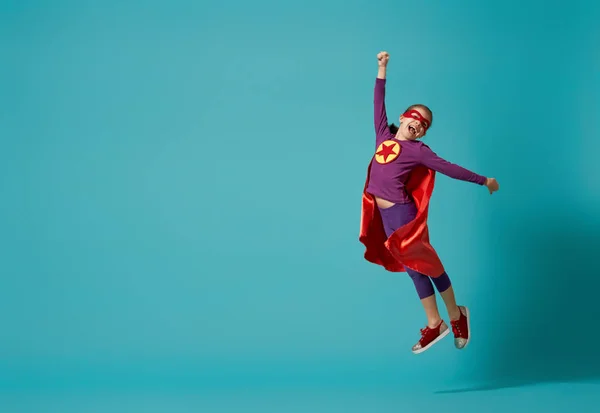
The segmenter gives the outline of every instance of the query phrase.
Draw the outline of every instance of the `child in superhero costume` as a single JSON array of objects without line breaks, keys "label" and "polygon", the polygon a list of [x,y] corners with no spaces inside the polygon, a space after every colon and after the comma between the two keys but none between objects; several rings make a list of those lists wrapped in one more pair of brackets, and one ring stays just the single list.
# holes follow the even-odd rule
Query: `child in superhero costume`
[{"label": "child in superhero costume", "polygon": [[452,284],[435,250],[430,244],[427,222],[429,201],[433,190],[435,173],[439,172],[452,178],[488,187],[490,194],[500,189],[497,180],[477,174],[441,158],[420,140],[431,126],[433,113],[427,106],[419,104],[410,106],[400,117],[400,126],[388,125],[385,103],[386,73],[389,55],[386,51],[377,55],[379,67],[374,93],[374,117],[376,137],[376,150],[367,172],[367,178],[362,198],[361,224],[359,240],[366,246],[364,258],[393,272],[407,272],[413,281],[427,317],[427,325],[421,329],[421,339],[411,348],[414,354],[422,353],[450,333],[450,329],[438,312],[434,288],[439,292],[446,306],[454,336],[455,348],[464,349],[471,339],[469,311],[467,307],[457,305]]}]

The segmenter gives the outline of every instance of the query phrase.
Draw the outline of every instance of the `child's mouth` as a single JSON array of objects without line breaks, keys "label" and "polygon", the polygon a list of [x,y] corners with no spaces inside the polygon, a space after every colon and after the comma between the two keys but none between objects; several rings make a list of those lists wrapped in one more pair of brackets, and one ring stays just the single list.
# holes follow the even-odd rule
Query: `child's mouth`
[{"label": "child's mouth", "polygon": [[409,126],[408,128],[411,134],[416,135],[416,130],[413,126]]}]

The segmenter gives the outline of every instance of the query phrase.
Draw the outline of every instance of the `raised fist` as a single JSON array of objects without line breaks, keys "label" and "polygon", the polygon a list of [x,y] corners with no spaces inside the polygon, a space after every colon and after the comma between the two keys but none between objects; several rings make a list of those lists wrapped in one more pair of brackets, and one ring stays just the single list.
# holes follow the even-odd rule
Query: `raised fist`
[{"label": "raised fist", "polygon": [[383,51],[377,54],[378,64],[381,67],[386,67],[388,63],[389,59],[389,53]]}]

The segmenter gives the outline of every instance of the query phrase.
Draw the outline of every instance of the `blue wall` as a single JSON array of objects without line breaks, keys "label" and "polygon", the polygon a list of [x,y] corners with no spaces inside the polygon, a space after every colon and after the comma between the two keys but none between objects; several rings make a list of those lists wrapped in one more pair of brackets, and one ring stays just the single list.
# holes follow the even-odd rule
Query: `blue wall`
[{"label": "blue wall", "polygon": [[[599,105],[598,6],[574,1],[567,12],[563,3],[534,1],[454,1],[442,6],[411,2],[312,1],[287,4],[271,1],[196,2],[179,0],[171,2],[45,2],[3,2],[0,25],[4,61],[0,70],[0,197],[0,377],[4,386],[108,383],[115,385],[190,383],[319,383],[446,383],[580,378],[600,375],[600,365],[582,331],[597,341],[595,293],[600,285],[595,257],[600,246],[600,180],[593,164],[599,147]],[[409,352],[425,320],[411,283],[404,274],[390,274],[364,261],[358,238],[361,194],[368,162],[373,152],[372,93],[376,70],[375,54],[383,49],[390,52],[387,110],[393,120],[410,103],[430,104],[436,117],[426,143],[447,159],[499,180],[502,191],[491,196],[482,188],[440,176],[431,207],[431,236],[455,284],[458,301],[472,308],[474,340],[465,352],[456,352],[450,339],[418,358]]]}]

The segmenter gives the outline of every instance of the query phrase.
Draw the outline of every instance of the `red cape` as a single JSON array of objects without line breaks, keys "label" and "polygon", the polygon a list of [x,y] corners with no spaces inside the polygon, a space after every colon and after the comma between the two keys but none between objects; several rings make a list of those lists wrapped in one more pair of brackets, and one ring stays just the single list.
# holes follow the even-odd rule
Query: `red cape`
[{"label": "red cape", "polygon": [[383,266],[387,270],[393,272],[405,272],[407,267],[434,278],[444,274],[444,268],[436,252],[430,243],[427,223],[429,203],[433,191],[435,178],[435,172],[423,166],[419,166],[413,170],[406,185],[406,189],[415,202],[418,211],[415,219],[397,230],[387,239],[378,209],[374,197],[366,192],[366,188],[369,181],[371,166],[370,164],[367,173],[367,178],[363,192],[360,231],[359,239],[366,247],[364,256],[367,261]]}]

